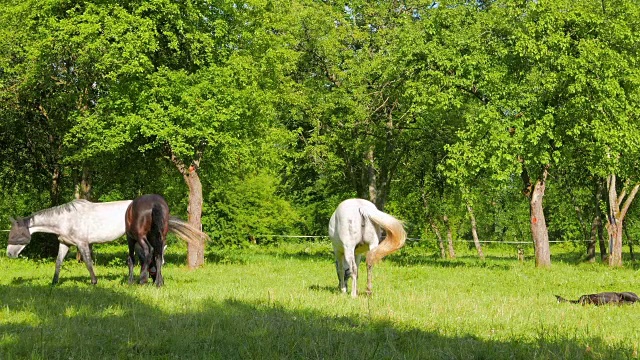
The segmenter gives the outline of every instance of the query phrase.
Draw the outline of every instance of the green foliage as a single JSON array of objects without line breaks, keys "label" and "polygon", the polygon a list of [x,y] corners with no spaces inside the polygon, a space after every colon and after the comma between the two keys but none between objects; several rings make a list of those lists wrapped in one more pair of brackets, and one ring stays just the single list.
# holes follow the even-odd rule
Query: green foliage
[{"label": "green foliage", "polygon": [[[433,1],[385,2],[251,1],[243,3],[152,0],[127,2],[30,0],[6,2],[0,10],[0,185],[0,215],[25,214],[74,198],[77,186],[89,176],[93,200],[108,201],[154,192],[166,195],[175,214],[187,217],[188,193],[178,165],[194,166],[203,184],[204,228],[223,244],[244,244],[250,236],[278,233],[325,235],[328,219],[338,202],[348,197],[368,197],[375,191],[377,204],[405,220],[411,235],[433,237],[431,228],[447,215],[458,238],[469,238],[468,204],[475,210],[481,240],[521,240],[529,238],[528,217],[521,176],[523,169],[534,181],[546,166],[549,170],[546,212],[553,240],[584,240],[599,204],[594,199],[599,181],[614,172],[622,185],[636,182],[640,165],[638,41],[640,7],[636,2],[542,1]],[[634,235],[638,211],[633,208],[627,222]]]},{"label": "green foliage", "polygon": [[302,234],[302,214],[290,203],[277,193],[277,179],[272,175],[263,173],[258,175],[236,180],[228,184],[223,191],[211,193],[207,199],[203,219],[203,225],[211,236],[214,243],[226,246],[246,246],[250,243],[256,243],[263,244],[276,242],[281,240],[277,235],[297,235]]}]

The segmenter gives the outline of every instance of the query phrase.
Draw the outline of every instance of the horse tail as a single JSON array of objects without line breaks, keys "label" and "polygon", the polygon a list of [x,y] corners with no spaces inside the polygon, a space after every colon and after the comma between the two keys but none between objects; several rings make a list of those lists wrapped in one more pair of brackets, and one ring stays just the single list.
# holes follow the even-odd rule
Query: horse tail
[{"label": "horse tail", "polygon": [[373,208],[367,208],[361,207],[360,212],[362,216],[367,218],[384,229],[386,233],[386,238],[374,249],[366,255],[367,264],[374,264],[378,262],[383,258],[393,252],[399,249],[404,245],[406,238],[406,233],[402,222],[390,215]]},{"label": "horse tail", "polygon": [[151,215],[152,219],[151,232],[152,230],[152,238],[156,243],[152,244],[154,247],[158,245],[157,243],[162,239],[163,226],[165,215],[162,207],[160,204],[154,203],[152,209]]},{"label": "horse tail", "polygon": [[201,239],[209,239],[209,236],[205,233],[197,229],[188,223],[175,216],[171,216],[168,221],[169,227],[169,231],[174,233],[184,241],[188,243],[197,243]]}]

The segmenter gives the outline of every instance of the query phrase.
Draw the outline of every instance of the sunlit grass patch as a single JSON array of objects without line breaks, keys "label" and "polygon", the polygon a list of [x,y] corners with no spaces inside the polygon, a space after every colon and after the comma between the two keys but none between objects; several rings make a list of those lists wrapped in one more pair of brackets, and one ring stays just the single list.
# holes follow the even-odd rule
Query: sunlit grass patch
[{"label": "sunlit grass patch", "polygon": [[[197,358],[381,358],[462,359],[493,358],[581,359],[636,358],[640,336],[633,324],[640,322],[639,305],[599,307],[557,303],[554,294],[574,299],[583,294],[604,291],[640,291],[636,270],[631,267],[615,269],[599,264],[554,263],[551,269],[537,270],[531,261],[520,262],[509,251],[486,249],[488,260],[474,258],[473,252],[460,251],[458,260],[441,260],[427,249],[409,245],[374,268],[374,294],[353,299],[338,292],[331,247],[327,241],[266,247],[255,246],[243,249],[210,249],[204,268],[191,270],[184,266],[183,246],[173,244],[168,253],[164,288],[127,284],[126,247],[122,244],[112,244],[96,249],[97,286],[91,286],[85,265],[68,258],[58,286],[50,286],[55,262],[0,258],[0,358]],[[366,275],[363,265],[358,289],[364,290]]]}]

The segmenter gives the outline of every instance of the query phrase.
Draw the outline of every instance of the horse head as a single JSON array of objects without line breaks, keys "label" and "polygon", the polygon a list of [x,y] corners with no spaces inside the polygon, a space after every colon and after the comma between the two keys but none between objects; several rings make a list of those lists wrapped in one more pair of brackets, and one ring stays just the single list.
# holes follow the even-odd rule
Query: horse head
[{"label": "horse head", "polygon": [[10,218],[12,225],[9,233],[7,251],[7,256],[11,258],[16,258],[19,254],[26,246],[31,241],[31,236],[28,225],[28,219],[22,218],[17,219]]}]

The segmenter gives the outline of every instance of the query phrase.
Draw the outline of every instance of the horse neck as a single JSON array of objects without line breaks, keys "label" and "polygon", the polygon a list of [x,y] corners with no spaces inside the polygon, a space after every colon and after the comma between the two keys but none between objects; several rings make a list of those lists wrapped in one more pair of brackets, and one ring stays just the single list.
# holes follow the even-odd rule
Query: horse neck
[{"label": "horse neck", "polygon": [[53,233],[58,233],[59,229],[57,216],[45,213],[37,213],[30,216],[26,221],[30,234],[38,232]]}]

